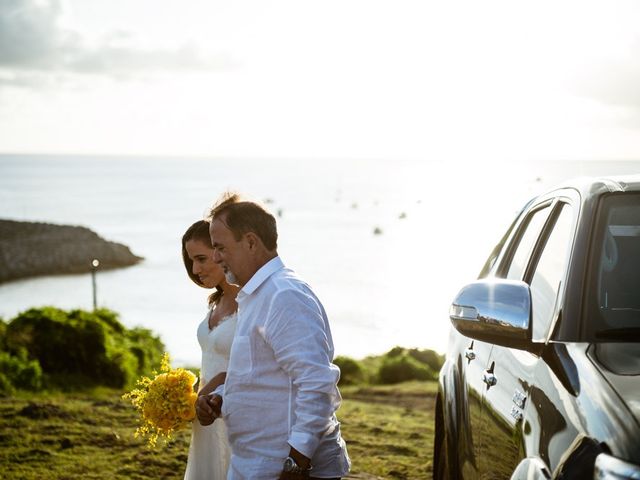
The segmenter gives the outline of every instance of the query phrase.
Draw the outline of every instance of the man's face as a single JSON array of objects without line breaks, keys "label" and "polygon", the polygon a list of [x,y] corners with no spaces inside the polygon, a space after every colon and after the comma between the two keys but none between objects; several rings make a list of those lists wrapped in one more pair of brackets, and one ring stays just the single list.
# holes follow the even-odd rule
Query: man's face
[{"label": "man's face", "polygon": [[223,269],[228,283],[243,286],[248,280],[245,276],[249,259],[244,239],[237,241],[232,232],[227,226],[225,222],[225,218],[221,217],[212,220],[209,231],[214,251],[214,261],[220,265]]}]

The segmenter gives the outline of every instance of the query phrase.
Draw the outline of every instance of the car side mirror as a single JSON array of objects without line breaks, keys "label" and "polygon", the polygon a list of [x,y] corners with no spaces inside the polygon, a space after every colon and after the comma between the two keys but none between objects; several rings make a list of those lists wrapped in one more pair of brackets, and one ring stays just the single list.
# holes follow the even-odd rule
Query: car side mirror
[{"label": "car side mirror", "polygon": [[471,338],[490,343],[507,347],[528,350],[532,349],[531,338],[531,294],[529,286],[525,282],[493,278],[476,281],[463,287],[454,300],[450,309],[450,318],[454,327],[462,334]]}]

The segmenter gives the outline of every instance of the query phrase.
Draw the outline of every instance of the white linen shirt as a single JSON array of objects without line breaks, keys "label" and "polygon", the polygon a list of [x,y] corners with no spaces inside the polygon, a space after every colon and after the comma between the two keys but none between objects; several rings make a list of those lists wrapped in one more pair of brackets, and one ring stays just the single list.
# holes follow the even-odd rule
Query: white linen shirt
[{"label": "white linen shirt", "polygon": [[223,396],[222,414],[227,426],[233,453],[227,479],[277,479],[291,446],[312,460],[312,477],[326,478],[341,477],[349,472],[350,462],[335,413],[342,401],[337,385],[340,374],[339,368],[331,363],[334,350],[328,319],[321,304],[309,287],[284,265],[279,257],[275,257],[256,272],[238,294],[238,320],[225,383],[221,392]]}]

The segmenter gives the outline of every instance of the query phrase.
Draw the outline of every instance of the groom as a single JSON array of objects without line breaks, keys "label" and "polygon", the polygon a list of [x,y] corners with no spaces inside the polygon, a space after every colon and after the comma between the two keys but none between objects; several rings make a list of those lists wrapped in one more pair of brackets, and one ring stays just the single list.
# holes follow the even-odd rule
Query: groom
[{"label": "groom", "polygon": [[214,251],[214,260],[223,267],[228,282],[242,286],[238,296],[238,324],[231,351],[226,381],[208,400],[215,417],[221,415],[226,421],[232,453],[228,479],[337,479],[349,472],[350,462],[335,414],[342,400],[337,387],[340,371],[332,362],[334,351],[330,328],[324,308],[309,286],[284,265],[277,253],[277,231],[275,218],[257,203],[242,200],[237,194],[226,194],[210,211],[210,234]]}]

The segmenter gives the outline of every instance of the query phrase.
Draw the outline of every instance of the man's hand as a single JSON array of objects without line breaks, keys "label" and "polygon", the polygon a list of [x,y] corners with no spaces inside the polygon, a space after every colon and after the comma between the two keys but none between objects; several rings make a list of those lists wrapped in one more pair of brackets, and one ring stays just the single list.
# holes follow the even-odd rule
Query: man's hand
[{"label": "man's hand", "polygon": [[195,409],[198,420],[201,425],[206,426],[212,424],[215,419],[213,412],[207,401],[206,395],[199,395],[196,401]]},{"label": "man's hand", "polygon": [[218,395],[199,395],[196,404],[196,413],[199,423],[204,426],[212,424],[216,418],[217,418],[221,415],[220,411],[222,403],[222,398]]},{"label": "man's hand", "polygon": [[279,480],[308,480],[310,475],[306,474],[298,474],[287,472],[281,472],[279,478]]},{"label": "man's hand", "polygon": [[215,394],[206,396],[208,404],[212,410],[215,418],[221,417],[221,409],[223,402],[222,396]]},{"label": "man's hand", "polygon": [[306,457],[301,453],[292,447],[290,449],[289,457],[293,459],[297,465],[305,471],[302,473],[298,473],[288,472],[282,471],[279,477],[279,480],[307,480],[309,476],[311,465],[310,459]]}]

